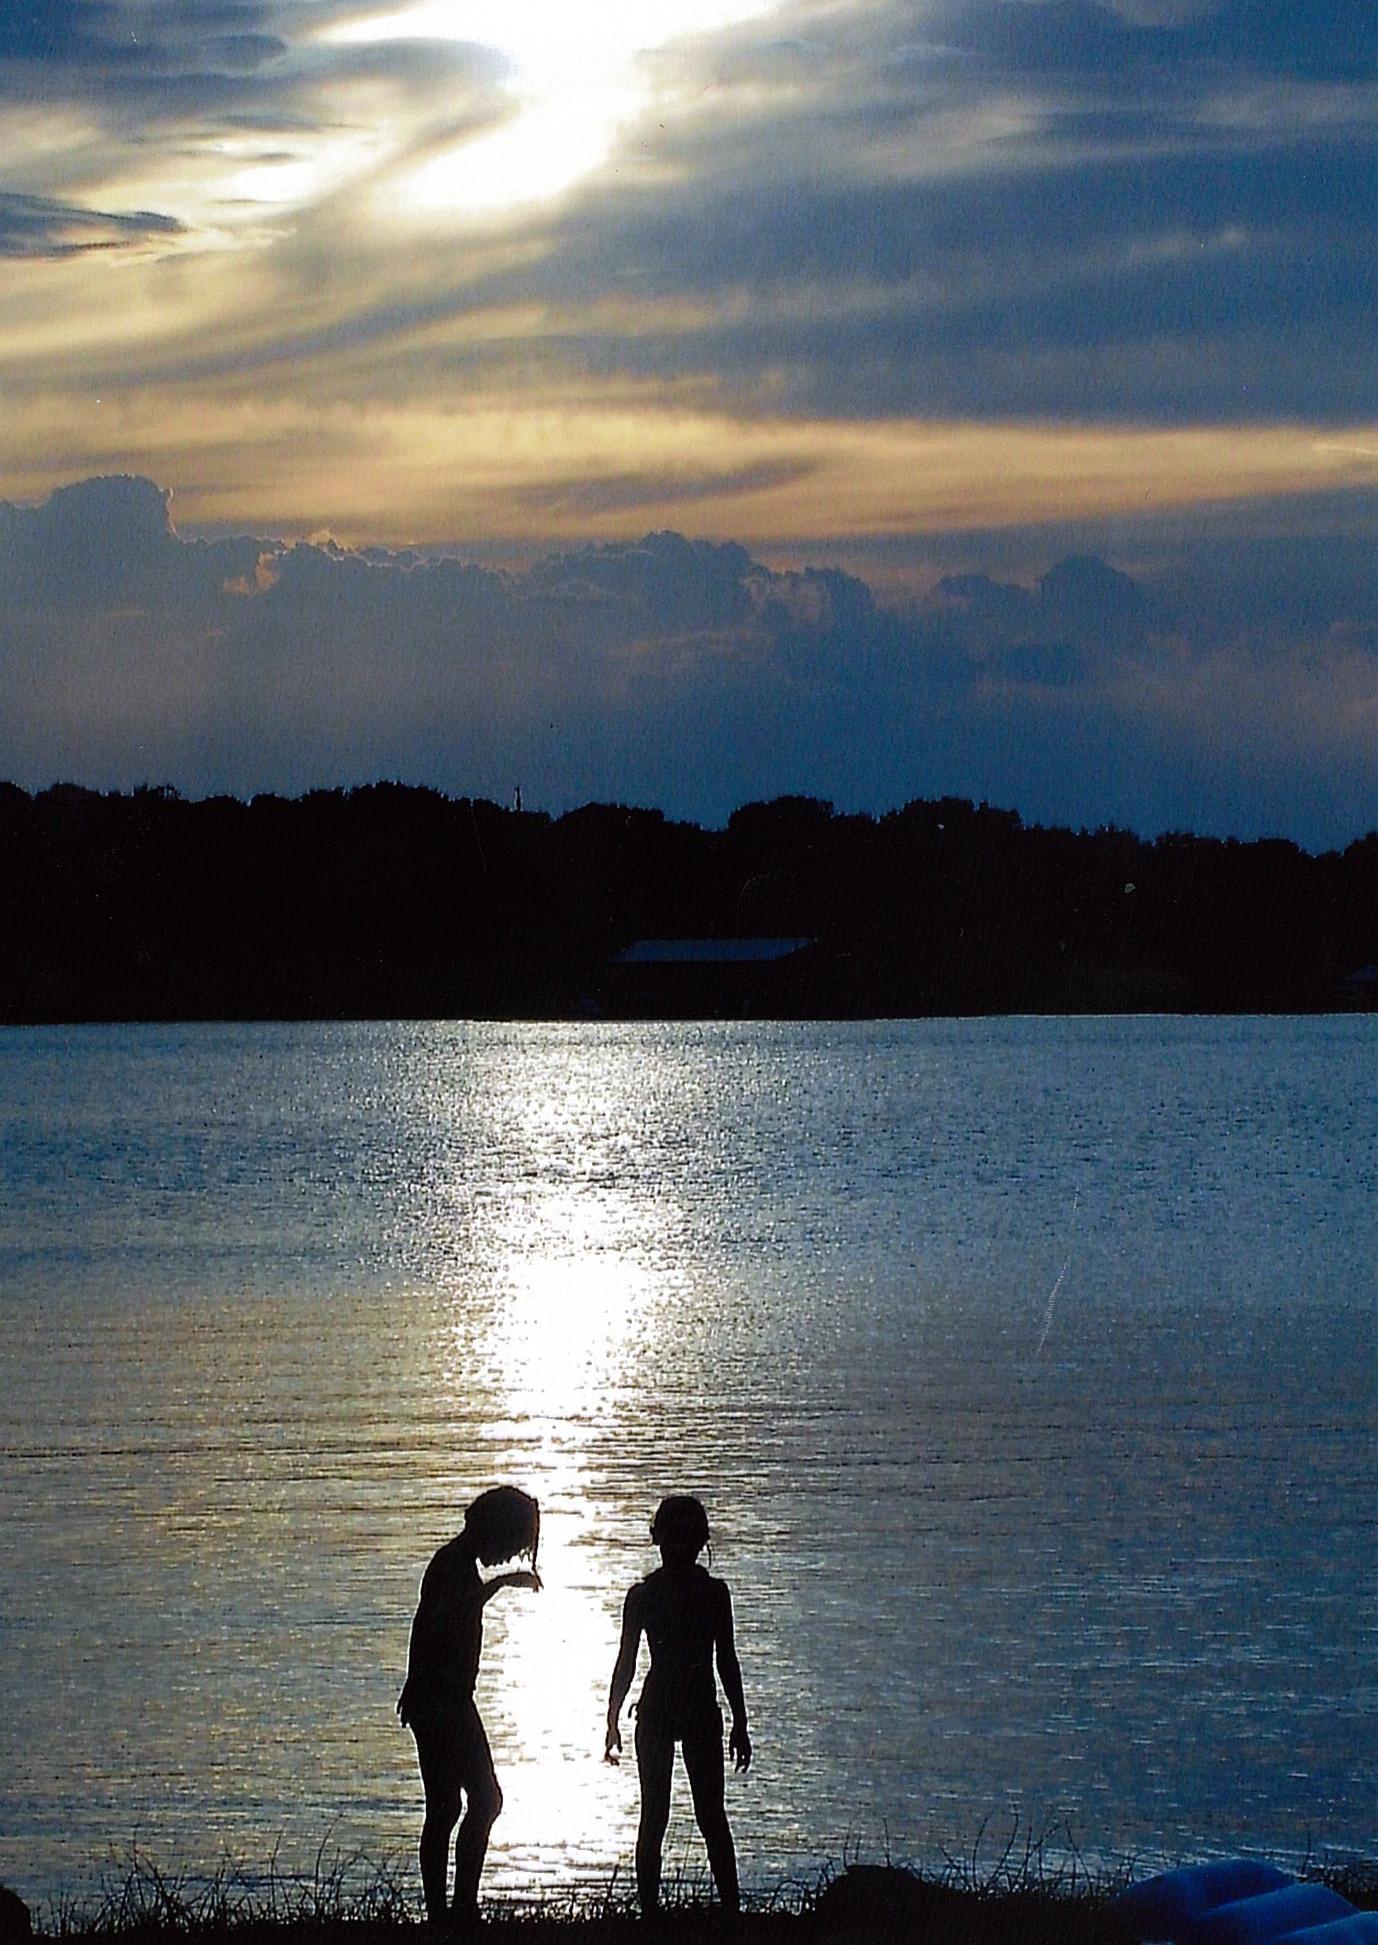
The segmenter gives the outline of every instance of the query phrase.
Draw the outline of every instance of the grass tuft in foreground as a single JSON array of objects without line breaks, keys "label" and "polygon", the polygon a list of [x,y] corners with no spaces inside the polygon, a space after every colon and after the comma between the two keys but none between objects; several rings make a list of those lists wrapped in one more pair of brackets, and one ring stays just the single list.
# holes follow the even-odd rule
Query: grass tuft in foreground
[{"label": "grass tuft in foreground", "polygon": [[[668,1881],[664,1910],[652,1924],[639,1918],[630,1889],[614,1875],[606,1885],[487,1904],[480,1931],[500,1945],[726,1945],[964,1945],[1129,1945],[1115,1914],[1115,1897],[1138,1872],[1087,1865],[1065,1836],[1056,1843],[1021,1832],[1017,1824],[1008,1839],[992,1843],[985,1825],[968,1851],[947,1857],[937,1873],[852,1862],[808,1888],[796,1886],[752,1898],[744,1915],[732,1922],[707,1900],[700,1882]],[[227,1864],[210,1878],[168,1874],[137,1849],[123,1874],[108,1881],[94,1907],[64,1906],[39,1932],[66,1945],[413,1945],[427,1935],[416,1910],[411,1867],[389,1868],[356,1856],[327,1858],[323,1847],[307,1876]],[[1302,1875],[1325,1881],[1360,1908],[1378,1908],[1378,1865],[1342,1860],[1303,1868]]]}]

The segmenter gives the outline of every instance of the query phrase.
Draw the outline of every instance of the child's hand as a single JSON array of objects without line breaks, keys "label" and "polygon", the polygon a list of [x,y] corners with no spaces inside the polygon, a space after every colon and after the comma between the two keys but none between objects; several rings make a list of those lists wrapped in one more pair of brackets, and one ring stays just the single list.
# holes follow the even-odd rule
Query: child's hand
[{"label": "child's hand", "polygon": [[619,1765],[622,1742],[619,1727],[615,1724],[609,1724],[605,1741],[604,1762],[614,1766]]},{"label": "child's hand", "polygon": [[729,1735],[729,1750],[734,1760],[735,1769],[740,1772],[744,1772],[749,1768],[752,1756],[752,1747],[749,1735],[745,1725],[734,1723]]}]

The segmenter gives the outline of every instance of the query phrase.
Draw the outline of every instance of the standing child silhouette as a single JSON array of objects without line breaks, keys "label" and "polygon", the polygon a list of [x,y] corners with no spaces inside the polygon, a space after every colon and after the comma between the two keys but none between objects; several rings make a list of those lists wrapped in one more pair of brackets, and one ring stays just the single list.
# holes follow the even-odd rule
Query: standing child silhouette
[{"label": "standing child silhouette", "polygon": [[652,1660],[636,1709],[635,1749],[642,1797],[635,1858],[638,1895],[643,1914],[651,1915],[659,1906],[662,1844],[668,1823],[675,1744],[681,1745],[695,1813],[723,1910],[737,1912],[740,1900],[735,1849],[724,1805],[723,1727],[714,1676],[714,1662],[731,1711],[730,1750],[739,1771],[747,1770],[752,1756],[740,1666],[735,1648],[731,1597],[727,1585],[698,1565],[698,1556],[709,1541],[709,1525],[703,1503],[688,1494],[663,1498],[650,1528],[663,1564],[629,1590],[624,1603],[621,1638],[609,1692],[605,1760],[616,1763],[621,1749],[620,1714],[635,1673],[641,1635],[646,1634]]},{"label": "standing child silhouette", "polygon": [[[483,1607],[501,1587],[541,1588],[536,1568],[540,1511],[534,1498],[508,1485],[483,1492],[467,1509],[463,1531],[436,1552],[425,1572],[411,1632],[406,1680],[397,1704],[398,1716],[414,1735],[425,1796],[425,1814],[419,1852],[427,1917],[436,1928],[447,1923],[448,1846],[456,1824],[453,1918],[460,1927],[476,1921],[478,1885],[492,1828],[503,1802],[487,1737],[473,1697],[481,1653]],[[531,1568],[483,1580],[477,1563],[491,1567],[523,1554],[530,1556]]]}]

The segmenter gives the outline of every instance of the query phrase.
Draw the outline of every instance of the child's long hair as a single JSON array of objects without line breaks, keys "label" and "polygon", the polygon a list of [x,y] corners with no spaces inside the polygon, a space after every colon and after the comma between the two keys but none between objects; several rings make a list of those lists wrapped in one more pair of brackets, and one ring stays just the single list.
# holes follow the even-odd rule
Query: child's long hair
[{"label": "child's long hair", "polygon": [[481,1493],[466,1509],[464,1531],[472,1537],[477,1555],[488,1566],[496,1565],[523,1554],[529,1556],[533,1571],[536,1567],[540,1522],[539,1506],[534,1497],[513,1486],[499,1486]]}]

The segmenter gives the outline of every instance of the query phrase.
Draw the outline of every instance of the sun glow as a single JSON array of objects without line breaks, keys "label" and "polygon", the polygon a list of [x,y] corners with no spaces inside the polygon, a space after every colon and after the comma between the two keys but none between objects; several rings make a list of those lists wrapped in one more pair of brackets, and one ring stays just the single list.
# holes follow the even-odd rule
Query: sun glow
[{"label": "sun glow", "polygon": [[593,173],[611,157],[618,133],[652,105],[657,85],[643,56],[678,39],[719,31],[772,11],[780,0],[611,0],[579,8],[557,0],[511,0],[498,19],[460,0],[420,0],[420,4],[352,22],[331,32],[332,41],[364,42],[408,38],[480,43],[495,48],[503,60],[511,113],[497,128],[456,144],[418,165],[406,178],[405,199],[415,209],[484,212],[552,199]]},{"label": "sun glow", "polygon": [[410,173],[405,186],[405,200],[422,211],[462,210],[479,213],[553,199],[598,169],[609,157],[618,128],[639,106],[637,94],[615,70],[607,70],[591,88],[580,78],[552,74],[515,106],[512,118],[492,133],[440,153]]}]

